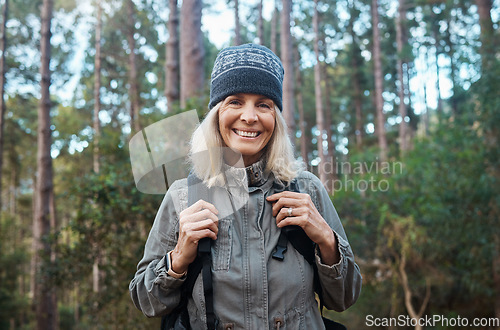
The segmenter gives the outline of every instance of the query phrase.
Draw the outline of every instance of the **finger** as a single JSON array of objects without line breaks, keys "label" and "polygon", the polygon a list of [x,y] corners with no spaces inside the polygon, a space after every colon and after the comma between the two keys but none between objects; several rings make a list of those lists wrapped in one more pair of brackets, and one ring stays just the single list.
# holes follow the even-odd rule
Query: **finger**
[{"label": "finger", "polygon": [[198,244],[199,240],[208,237],[214,240],[218,239],[217,238],[217,234],[213,231],[211,229],[205,228],[207,229],[204,229],[192,231],[187,232],[186,235],[187,240],[193,244]]},{"label": "finger", "polygon": [[283,207],[285,208],[281,208],[277,213],[275,217],[276,217],[276,222],[277,224],[284,219],[288,217],[299,216],[297,215],[299,215],[297,211],[297,210],[292,208],[292,215],[290,216],[289,211],[289,207]]},{"label": "finger", "polygon": [[218,222],[217,214],[216,216],[211,210],[207,209],[203,209],[203,210],[197,212],[193,214],[185,215],[181,215],[179,222],[184,224],[187,223],[196,222],[204,220],[209,219],[215,223],[219,223]]},{"label": "finger", "polygon": [[217,215],[212,212],[212,211],[208,209],[204,209],[200,211],[190,216],[192,217],[193,221],[198,221],[207,219],[211,219],[213,222],[218,223],[218,219]]},{"label": "finger", "polygon": [[301,200],[296,198],[300,196],[294,196],[293,198],[285,197],[281,197],[273,206],[273,216],[277,216],[279,213],[283,208],[287,208],[288,209],[289,207],[296,208],[301,205]]},{"label": "finger", "polygon": [[282,191],[284,192],[277,193],[266,197],[266,201],[267,200],[271,202],[275,201],[281,198],[282,197],[289,197],[300,194],[300,193],[288,191]]},{"label": "finger", "polygon": [[211,211],[215,214],[218,214],[218,210],[216,209],[214,205],[201,199],[195,203],[181,212],[180,216],[193,214],[200,211],[204,209],[207,209]]},{"label": "finger", "polygon": [[218,233],[218,225],[210,219],[205,219],[207,220],[196,221],[198,222],[192,222],[184,225],[181,230],[189,237],[191,235],[195,232],[199,231],[203,231],[207,229],[211,230],[216,236]]},{"label": "finger", "polygon": [[308,212],[308,209],[304,207],[300,207],[294,208],[292,206],[292,211],[290,216],[289,211],[289,207],[285,207],[280,210],[276,216],[276,222],[277,224],[281,221],[287,218],[303,216],[306,216]]},{"label": "finger", "polygon": [[287,217],[281,220],[277,225],[278,228],[282,228],[286,226],[294,225],[299,226],[303,228],[304,227],[304,223],[307,221],[306,217],[302,216]]},{"label": "finger", "polygon": [[197,203],[199,203],[199,206],[201,206],[201,209],[207,209],[214,213],[214,214],[218,214],[218,211],[216,207],[212,204],[206,201],[200,199]]}]

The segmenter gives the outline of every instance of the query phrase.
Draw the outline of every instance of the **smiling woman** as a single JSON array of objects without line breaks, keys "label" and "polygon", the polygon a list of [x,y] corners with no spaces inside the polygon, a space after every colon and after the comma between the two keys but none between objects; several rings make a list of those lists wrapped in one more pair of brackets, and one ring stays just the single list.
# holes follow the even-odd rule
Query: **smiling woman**
[{"label": "smiling woman", "polygon": [[[166,315],[168,329],[234,329],[342,329],[331,321],[322,318],[315,299],[315,290],[326,308],[344,311],[358,299],[361,286],[361,275],[341,223],[328,195],[318,178],[306,171],[294,157],[293,149],[282,113],[282,85],[284,72],[279,57],[263,46],[248,44],[223,49],[216,58],[212,74],[209,112],[191,138],[191,158],[192,172],[188,178],[172,184],[163,201],[146,244],[144,256],[130,285],[131,296],[136,306],[148,317]],[[284,257],[289,237],[292,244]]]},{"label": "smiling woman", "polygon": [[225,99],[219,109],[219,130],[225,145],[232,149],[238,150],[242,155],[245,166],[249,166],[259,160],[274,131],[276,112],[274,108],[274,103],[270,98],[255,94],[240,94],[230,96]]}]

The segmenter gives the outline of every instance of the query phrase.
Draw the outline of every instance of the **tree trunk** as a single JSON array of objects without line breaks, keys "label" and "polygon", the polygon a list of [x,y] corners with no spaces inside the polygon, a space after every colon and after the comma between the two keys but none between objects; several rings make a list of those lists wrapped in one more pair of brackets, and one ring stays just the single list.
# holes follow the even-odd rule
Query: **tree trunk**
[{"label": "tree trunk", "polygon": [[399,140],[400,154],[405,155],[408,149],[407,140],[408,130],[408,126],[405,120],[407,116],[407,110],[405,102],[405,92],[406,86],[404,76],[403,65],[404,63],[403,54],[405,42],[404,33],[404,28],[406,24],[406,19],[405,0],[399,0],[398,14],[396,18],[396,36],[398,56],[397,63],[397,68],[399,84],[398,92],[399,102],[399,114],[401,118],[401,121],[399,125]]},{"label": "tree trunk", "polygon": [[283,6],[281,16],[281,57],[283,64],[285,73],[283,87],[283,112],[288,128],[289,135],[293,142],[295,135],[295,120],[294,116],[295,112],[294,95],[293,59],[293,48],[290,27],[290,19],[292,4],[292,0],[283,0]]},{"label": "tree trunk", "polygon": [[458,90],[457,75],[457,66],[454,54],[455,54],[455,46],[452,40],[451,35],[451,25],[455,23],[452,15],[452,11],[451,10],[449,16],[446,21],[447,27],[445,33],[445,37],[444,39],[447,45],[447,54],[450,60],[450,79],[452,83],[452,90],[453,94],[450,98],[452,111],[453,115],[458,115],[458,98],[457,94]]},{"label": "tree trunk", "polygon": [[321,87],[321,83],[322,79],[321,74],[321,64],[319,58],[319,23],[318,0],[315,0],[315,4],[313,20],[313,25],[315,37],[314,44],[314,50],[316,58],[316,62],[314,67],[315,89],[316,113],[316,118],[317,128],[319,132],[319,136],[317,136],[317,144],[320,161],[318,169],[319,178],[329,193],[332,189],[331,184],[328,184],[328,178],[325,169],[326,159],[323,146],[324,142],[324,120],[323,99]]},{"label": "tree trunk", "polygon": [[50,115],[51,103],[49,90],[51,82],[50,66],[51,52],[51,24],[53,5],[53,0],[43,0],[41,19],[41,97],[38,112],[38,128],[37,137],[38,141],[37,160],[37,176],[35,194],[35,207],[33,227],[33,237],[35,276],[34,305],[36,313],[36,330],[57,329],[57,306],[54,293],[55,288],[51,285],[50,280],[43,270],[46,265],[43,261],[44,257],[53,256],[51,244],[46,238],[51,233],[51,224],[55,224],[55,215],[53,211],[53,176],[51,152],[51,130]]},{"label": "tree trunk", "polygon": [[5,53],[7,46],[7,38],[6,25],[8,18],[8,0],[5,0],[2,12],[2,22],[0,34],[0,53],[1,51],[0,60],[0,212],[2,208],[2,183],[3,157],[4,135],[4,130],[5,112],[6,110],[4,94],[5,94],[5,72],[6,68],[5,61]]},{"label": "tree trunk", "polygon": [[94,71],[95,69],[94,96],[94,109],[93,118],[94,140],[93,165],[93,169],[95,173],[99,173],[100,167],[100,155],[99,148],[100,134],[101,130],[100,125],[99,115],[101,108],[101,100],[100,96],[101,82],[101,40],[102,18],[102,13],[101,0],[97,0],[96,7],[97,5],[97,18],[95,42],[95,64]]},{"label": "tree trunk", "polygon": [[169,0],[169,19],[168,24],[169,38],[166,44],[166,59],[165,70],[166,74],[165,95],[167,98],[167,111],[172,111],[174,103],[179,102],[179,45],[178,30],[179,24],[177,0]]},{"label": "tree trunk", "polygon": [[235,8],[234,7],[235,19],[235,35],[234,44],[237,45],[241,45],[241,36],[240,32],[241,30],[240,26],[239,13],[239,2],[238,0],[234,0],[234,4]]},{"label": "tree trunk", "polygon": [[[433,39],[434,37],[435,52],[436,74],[436,80],[437,102],[437,109],[438,121],[441,121],[441,118],[443,114],[443,108],[441,95],[440,88],[440,69],[439,62],[440,48],[438,36],[439,36],[439,25],[435,24],[434,24],[432,29]],[[437,21],[437,16],[433,14],[433,16]]]},{"label": "tree trunk", "polygon": [[260,0],[258,8],[258,16],[259,14],[258,23],[258,32],[259,44],[264,45],[265,41],[264,40],[264,31],[263,12],[262,14],[263,8],[263,0]]},{"label": "tree trunk", "polygon": [[[100,155],[99,146],[101,129],[99,115],[101,108],[100,90],[101,88],[101,41],[102,19],[102,11],[101,0],[97,0],[96,7],[97,5],[97,18],[95,44],[95,63],[94,102],[94,122],[93,120],[94,135],[93,171],[97,175],[100,171]],[[93,291],[98,294],[100,285],[100,279],[99,262],[97,257],[93,264],[93,272],[92,276],[93,282]]]},{"label": "tree trunk", "polygon": [[129,28],[127,32],[127,36],[129,49],[129,81],[130,117],[130,123],[131,133],[140,131],[141,127],[139,119],[139,111],[140,107],[139,102],[139,90],[137,76],[136,54],[135,50],[136,44],[134,36],[135,32],[135,25],[136,21],[135,16],[135,5],[132,0],[127,0],[127,6],[129,22]]},{"label": "tree trunk", "polygon": [[[327,171],[328,178],[333,183],[337,176],[335,171],[336,167],[336,159],[335,144],[333,140],[333,132],[331,127],[333,123],[332,118],[332,112],[333,108],[330,96],[330,94],[333,89],[330,83],[330,80],[328,76],[328,65],[324,62],[322,63],[323,73],[322,79],[323,77],[325,92],[325,125],[327,137],[328,145],[328,155],[327,159],[330,163],[328,167],[328,173]],[[326,42],[323,38],[323,44],[326,45]]]},{"label": "tree trunk", "polygon": [[359,66],[358,61],[354,60],[352,61],[354,74],[353,75],[353,85],[354,97],[355,115],[356,121],[355,126],[356,146],[360,151],[363,143],[364,128],[363,127],[362,104],[362,97],[359,79],[358,75],[359,71]]},{"label": "tree trunk", "polygon": [[495,317],[500,319],[500,239],[498,235],[495,235],[493,240],[494,242],[494,247],[492,265],[493,274],[494,290],[494,294],[495,298],[494,307]]},{"label": "tree trunk", "polygon": [[275,0],[275,9],[274,9],[271,21],[271,51],[277,55],[279,56],[277,46],[277,38],[278,30],[277,32],[278,20],[279,14],[276,2],[278,0]]},{"label": "tree trunk", "polygon": [[180,46],[180,58],[182,59],[180,67],[181,101],[181,107],[185,109],[188,98],[199,97],[203,91],[204,85],[204,67],[203,63],[204,55],[203,37],[201,29],[202,5],[202,0],[184,0],[182,5],[181,12]]},{"label": "tree trunk", "polygon": [[[429,134],[430,124],[430,109],[428,105],[427,96],[427,85],[425,80],[423,83],[423,86],[424,102],[426,113],[425,111],[424,120],[424,131],[426,136],[430,135]],[[425,71],[426,73],[428,69],[427,65],[428,61],[428,51],[426,48],[425,55],[425,62],[424,60],[425,67]]]},{"label": "tree trunk", "polygon": [[17,210],[16,199],[17,201],[17,190],[19,178],[18,177],[18,169],[16,166],[12,166],[11,169],[10,185],[9,190],[9,198],[10,196],[9,205],[9,211],[12,216],[16,216]]},{"label": "tree trunk", "polygon": [[360,72],[361,72],[359,60],[360,51],[359,46],[357,42],[357,37],[354,31],[354,22],[356,13],[354,9],[354,2],[352,5],[350,12],[350,17],[348,29],[351,36],[353,42],[352,45],[351,65],[352,67],[351,74],[353,93],[353,99],[355,111],[355,131],[356,145],[359,150],[361,149],[363,141],[363,135],[364,131],[363,127],[362,108],[362,98],[360,78]]},{"label": "tree trunk", "polygon": [[420,324],[419,320],[423,315],[430,299],[431,292],[430,289],[430,282],[426,277],[426,293],[423,301],[419,311],[417,312],[414,307],[412,301],[412,292],[408,280],[407,273],[405,269],[406,263],[406,256],[402,255],[399,262],[398,269],[398,274],[403,288],[405,305],[406,308],[410,317],[416,320],[415,330],[422,330],[423,328]]},{"label": "tree trunk", "polygon": [[495,53],[493,46],[494,45],[493,40],[493,25],[491,17],[492,0],[475,0],[476,5],[478,9],[479,19],[480,26],[481,30],[480,38],[482,43],[480,51],[482,56],[481,60],[482,62],[482,71],[485,72],[489,66],[490,61],[490,57],[493,57]]},{"label": "tree trunk", "polygon": [[372,17],[373,39],[373,55],[374,69],[375,91],[374,97],[376,114],[375,128],[380,150],[380,161],[383,162],[387,161],[388,148],[385,127],[385,117],[383,111],[383,80],[381,56],[380,35],[378,24],[379,24],[378,1],[376,0],[372,0]]},{"label": "tree trunk", "polygon": [[307,124],[305,120],[304,113],[304,104],[302,90],[299,86],[302,86],[302,76],[300,68],[300,54],[298,50],[298,46],[299,45],[295,44],[294,51],[294,56],[296,64],[295,69],[295,75],[297,82],[296,92],[297,96],[297,103],[299,115],[299,126],[301,131],[300,142],[301,156],[307,168],[309,163],[308,159],[307,140],[307,134],[306,136],[307,128]]}]

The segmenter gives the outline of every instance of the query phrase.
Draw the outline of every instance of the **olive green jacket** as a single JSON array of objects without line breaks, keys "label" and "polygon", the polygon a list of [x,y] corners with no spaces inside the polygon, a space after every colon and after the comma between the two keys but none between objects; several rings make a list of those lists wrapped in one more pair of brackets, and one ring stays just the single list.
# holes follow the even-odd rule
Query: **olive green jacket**
[{"label": "olive green jacket", "polygon": [[[220,212],[229,209],[223,200],[212,201],[219,210],[219,227],[218,237],[212,246],[212,266],[215,312],[220,321],[220,329],[275,329],[277,321],[282,323],[280,329],[324,329],[313,287],[313,267],[289,244],[283,262],[271,258],[281,233],[272,214],[272,205],[264,199],[274,193],[273,184],[275,180],[273,174],[259,173],[263,179],[260,185],[247,187],[244,169],[235,169],[229,180],[229,191],[246,199],[237,204],[237,212]],[[178,236],[179,213],[187,207],[187,179],[175,181],[166,194],[157,214],[146,244],[143,259],[138,263],[137,271],[129,287],[132,299],[136,307],[149,317],[155,317],[171,312],[180,302],[180,289],[184,279],[176,279],[166,274],[164,255],[175,247]],[[362,278],[338,215],[325,189],[317,177],[305,170],[296,178],[301,192],[308,193],[318,210],[336,234],[341,261],[331,267],[323,264],[317,248],[315,257],[322,289],[325,308],[342,311],[354,304],[360,294]],[[188,303],[191,326],[195,329],[206,329],[205,309],[202,279],[199,275]],[[241,186],[245,186],[245,194],[241,193]]]}]

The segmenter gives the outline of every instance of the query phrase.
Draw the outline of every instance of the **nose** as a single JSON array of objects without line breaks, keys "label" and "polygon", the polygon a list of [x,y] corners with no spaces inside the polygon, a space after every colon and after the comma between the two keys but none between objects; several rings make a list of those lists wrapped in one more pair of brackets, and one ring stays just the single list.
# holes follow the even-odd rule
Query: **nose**
[{"label": "nose", "polygon": [[250,124],[256,122],[258,119],[256,105],[252,104],[245,104],[244,108],[243,106],[242,112],[240,118],[241,120],[246,122]]}]

